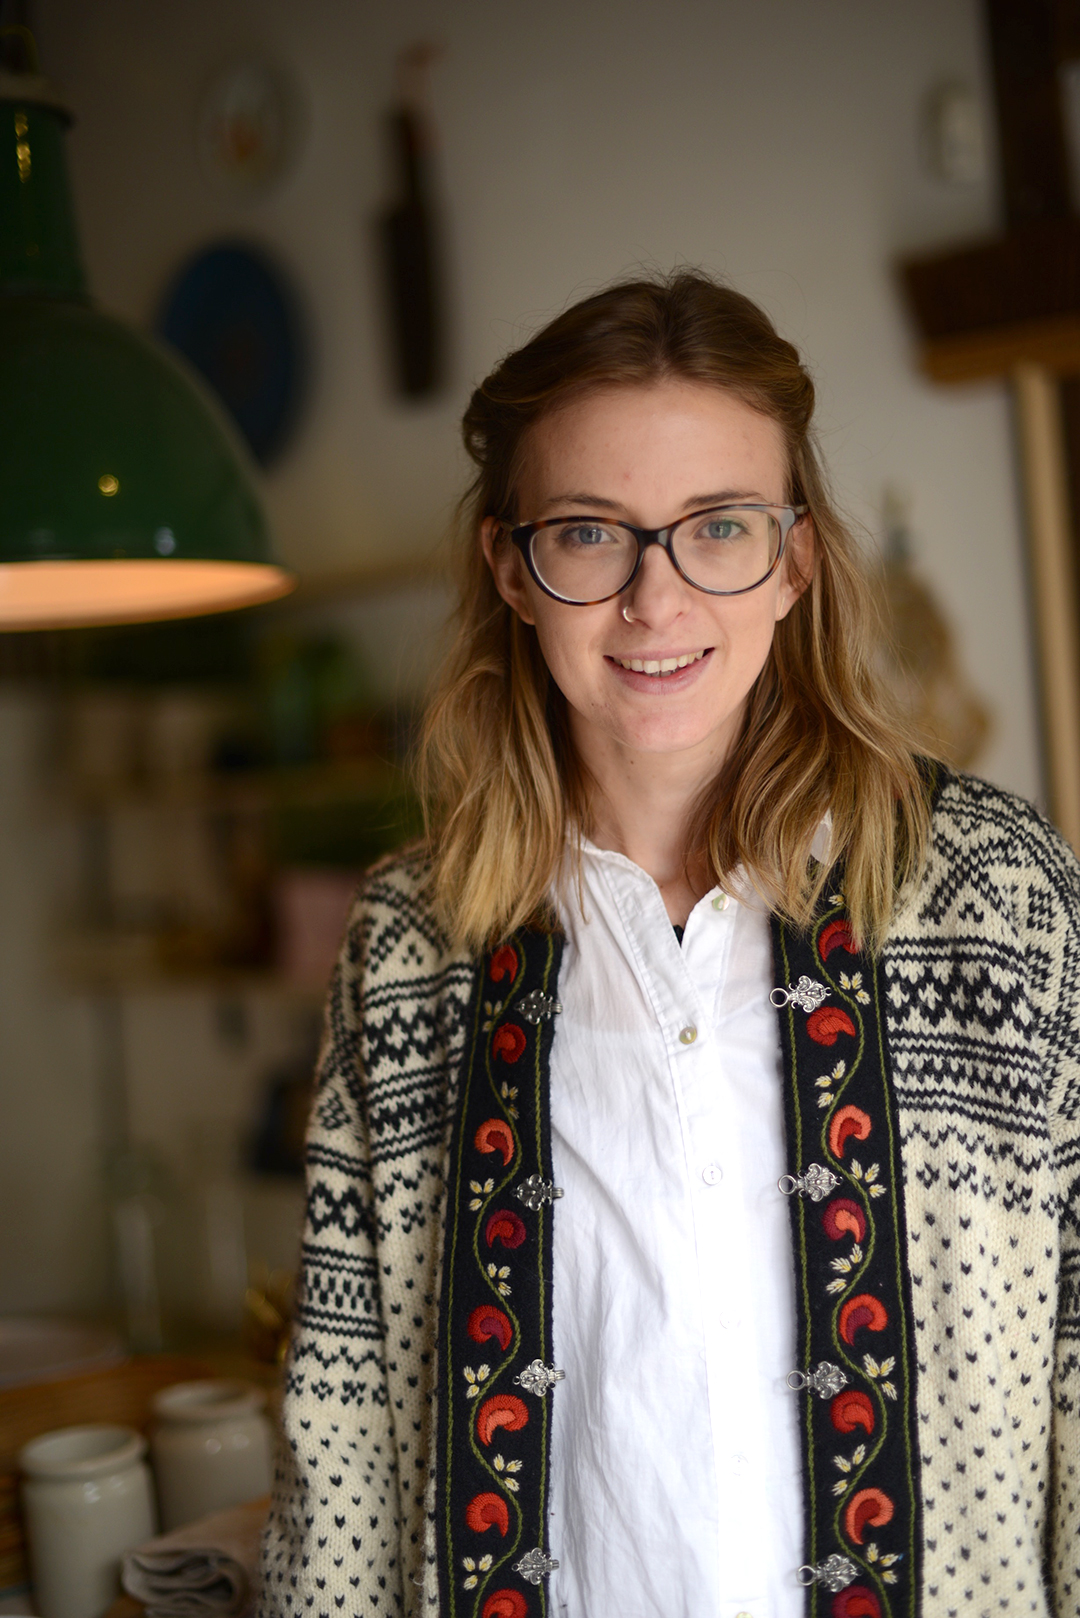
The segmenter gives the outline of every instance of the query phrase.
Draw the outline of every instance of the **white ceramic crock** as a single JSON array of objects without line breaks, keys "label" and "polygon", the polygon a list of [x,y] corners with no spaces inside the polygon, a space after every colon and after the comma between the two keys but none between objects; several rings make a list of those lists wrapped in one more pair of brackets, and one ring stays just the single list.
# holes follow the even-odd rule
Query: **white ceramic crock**
[{"label": "white ceramic crock", "polygon": [[66,1428],[34,1439],[23,1448],[18,1459],[24,1476],[23,1491],[35,1603],[42,1618],[100,1618],[120,1592],[119,1573],[122,1556],[155,1533],[152,1485],[144,1457],[147,1442],[136,1432],[124,1427],[99,1425]]},{"label": "white ceramic crock", "polygon": [[172,1385],[155,1395],[152,1405],[157,1422],[151,1437],[151,1450],[164,1531],[168,1531],[215,1511],[248,1501],[268,1492],[271,1484],[271,1428],[263,1412],[265,1396],[260,1389],[241,1381],[209,1380]]}]

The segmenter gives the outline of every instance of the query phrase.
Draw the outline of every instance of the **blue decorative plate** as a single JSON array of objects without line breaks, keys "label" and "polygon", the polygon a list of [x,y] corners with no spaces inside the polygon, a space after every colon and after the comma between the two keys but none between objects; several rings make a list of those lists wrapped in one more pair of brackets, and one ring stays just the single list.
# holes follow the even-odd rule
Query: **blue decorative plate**
[{"label": "blue decorative plate", "polygon": [[180,351],[205,377],[230,412],[260,464],[269,465],[281,454],[293,433],[307,378],[307,357],[297,297],[280,267],[264,252],[244,244],[222,243],[201,252],[180,269],[163,302],[157,323],[157,333]]}]

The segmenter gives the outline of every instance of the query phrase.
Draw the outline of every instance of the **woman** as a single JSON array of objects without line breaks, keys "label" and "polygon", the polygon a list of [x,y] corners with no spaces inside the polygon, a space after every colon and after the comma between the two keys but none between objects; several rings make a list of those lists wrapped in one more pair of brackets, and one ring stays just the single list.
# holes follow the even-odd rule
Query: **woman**
[{"label": "woman", "polygon": [[460,633],[426,726],[423,773],[433,821],[428,847],[376,867],[362,886],[333,989],[312,1130],[302,1307],[289,1368],[285,1438],[265,1559],[264,1613],[307,1612],[759,1618],[953,1613],[1080,1613],[1079,1105],[1076,864],[1055,833],[1024,803],[922,761],[873,677],[873,622],[850,538],[830,503],[810,435],[814,389],[796,354],[750,301],[696,273],[616,286],[576,305],[498,367],[474,394],[463,425],[477,471],[463,523]]}]

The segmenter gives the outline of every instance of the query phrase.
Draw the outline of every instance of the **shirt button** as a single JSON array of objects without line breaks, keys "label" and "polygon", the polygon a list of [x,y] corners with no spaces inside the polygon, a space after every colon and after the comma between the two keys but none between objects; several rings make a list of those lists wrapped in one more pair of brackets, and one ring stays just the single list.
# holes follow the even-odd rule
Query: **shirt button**
[{"label": "shirt button", "polygon": [[702,1179],[708,1186],[713,1186],[719,1183],[723,1177],[723,1171],[721,1165],[715,1162],[711,1162],[702,1169]]},{"label": "shirt button", "polygon": [[696,1041],[697,1035],[697,1028],[693,1025],[688,1025],[681,1029],[678,1036],[681,1043],[685,1045],[691,1045]]},{"label": "shirt button", "polygon": [[719,911],[724,911],[728,907],[730,900],[729,895],[725,892],[721,892],[713,897],[711,902],[714,910]]}]

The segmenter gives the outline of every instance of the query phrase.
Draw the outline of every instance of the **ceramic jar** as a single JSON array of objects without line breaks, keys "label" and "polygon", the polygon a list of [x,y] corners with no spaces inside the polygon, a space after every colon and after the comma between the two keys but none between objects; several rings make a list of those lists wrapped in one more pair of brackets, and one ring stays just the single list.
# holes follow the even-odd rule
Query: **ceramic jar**
[{"label": "ceramic jar", "polygon": [[270,1491],[272,1432],[263,1411],[265,1396],[260,1389],[240,1381],[208,1380],[174,1385],[159,1392],[152,1401],[156,1424],[150,1441],[163,1525],[165,1532],[208,1514],[250,1500]]},{"label": "ceramic jar", "polygon": [[36,1609],[45,1618],[100,1618],[120,1592],[120,1564],[124,1553],[151,1538],[155,1531],[152,1483],[144,1458],[147,1443],[137,1432],[123,1427],[98,1425],[67,1428],[36,1438],[23,1448],[18,1460],[24,1476],[23,1495]]}]

